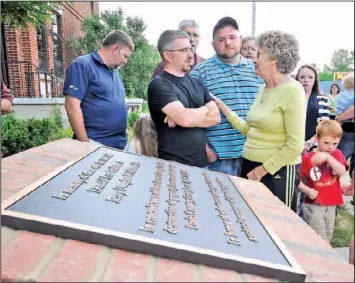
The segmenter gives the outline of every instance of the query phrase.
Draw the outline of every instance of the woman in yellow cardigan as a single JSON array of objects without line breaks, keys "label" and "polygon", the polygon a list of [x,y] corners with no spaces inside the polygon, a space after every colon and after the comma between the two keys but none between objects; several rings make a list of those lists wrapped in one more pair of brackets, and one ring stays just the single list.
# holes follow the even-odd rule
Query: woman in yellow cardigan
[{"label": "woman in yellow cardigan", "polygon": [[241,177],[263,182],[274,195],[295,211],[297,202],[295,191],[299,184],[299,166],[301,162],[301,155],[304,146],[305,130],[305,93],[303,87],[289,75],[295,68],[299,58],[298,42],[294,36],[280,31],[269,31],[257,37],[258,55],[256,66],[256,74],[265,80],[265,85],[261,87],[253,105],[247,115],[246,122],[228,108],[228,100],[225,105],[220,99],[215,98],[216,103],[236,130],[248,137],[244,146],[241,168]]}]

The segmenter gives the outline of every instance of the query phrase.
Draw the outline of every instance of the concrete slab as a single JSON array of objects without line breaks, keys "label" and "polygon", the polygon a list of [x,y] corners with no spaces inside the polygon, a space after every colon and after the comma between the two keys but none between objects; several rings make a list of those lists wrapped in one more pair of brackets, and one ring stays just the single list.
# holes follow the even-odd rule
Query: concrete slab
[{"label": "concrete slab", "polygon": [[334,248],[334,250],[336,250],[341,257],[348,262],[349,260],[349,247],[344,247],[346,248]]}]

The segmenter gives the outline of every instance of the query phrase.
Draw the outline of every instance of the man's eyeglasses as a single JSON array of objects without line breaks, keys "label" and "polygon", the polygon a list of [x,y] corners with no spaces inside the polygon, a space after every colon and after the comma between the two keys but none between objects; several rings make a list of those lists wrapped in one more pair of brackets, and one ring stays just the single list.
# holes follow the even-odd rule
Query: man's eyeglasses
[{"label": "man's eyeglasses", "polygon": [[257,49],[254,47],[243,47],[242,50],[245,51],[250,51],[257,52]]},{"label": "man's eyeglasses", "polygon": [[185,48],[173,50],[164,50],[167,51],[177,51],[185,53],[190,53],[188,52],[194,53],[194,51],[192,47],[187,47]]}]

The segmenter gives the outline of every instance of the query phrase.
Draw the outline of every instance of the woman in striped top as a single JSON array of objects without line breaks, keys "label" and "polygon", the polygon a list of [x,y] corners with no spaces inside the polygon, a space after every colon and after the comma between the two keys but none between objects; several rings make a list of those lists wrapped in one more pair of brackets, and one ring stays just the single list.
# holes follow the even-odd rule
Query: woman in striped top
[{"label": "woman in striped top", "polygon": [[310,150],[315,144],[315,140],[316,128],[319,122],[323,120],[328,120],[330,116],[330,103],[329,98],[325,95],[320,94],[318,75],[317,70],[311,65],[306,64],[306,65],[301,66],[296,75],[296,80],[300,82],[304,88],[306,95],[306,123],[305,146],[305,151]]},{"label": "woman in striped top", "polygon": [[[330,102],[328,96],[320,94],[319,83],[317,70],[311,65],[306,64],[300,67],[298,71],[296,76],[296,80],[300,82],[304,88],[306,96],[306,118],[305,139],[304,152],[307,152],[313,149],[316,145],[315,138],[316,132],[316,128],[319,122],[330,118]],[[299,214],[303,219],[303,205],[305,196],[304,193],[300,193],[299,204]],[[295,202],[294,206],[298,205]]]}]

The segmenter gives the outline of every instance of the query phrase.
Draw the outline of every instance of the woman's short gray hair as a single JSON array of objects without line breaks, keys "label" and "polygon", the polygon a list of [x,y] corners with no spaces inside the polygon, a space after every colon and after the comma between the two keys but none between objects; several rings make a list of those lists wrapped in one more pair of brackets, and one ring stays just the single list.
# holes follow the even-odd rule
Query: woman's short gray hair
[{"label": "woman's short gray hair", "polygon": [[354,89],[354,73],[352,72],[348,74],[343,77],[342,82],[344,89],[349,90]]},{"label": "woman's short gray hair", "polygon": [[162,59],[164,59],[163,56],[163,52],[168,50],[172,50],[174,48],[173,45],[175,40],[181,38],[186,38],[190,40],[190,37],[186,32],[177,30],[165,30],[160,36],[158,42],[158,50],[160,54]]},{"label": "woman's short gray hair", "polygon": [[114,30],[107,34],[103,41],[102,46],[111,46],[115,44],[117,44],[121,46],[127,47],[133,52],[135,47],[133,41],[129,35],[125,32],[121,30]]},{"label": "woman's short gray hair", "polygon": [[294,35],[280,31],[268,31],[258,36],[256,44],[258,48],[264,48],[270,57],[277,60],[277,66],[280,73],[284,74],[288,74],[292,72],[295,68],[300,59],[299,52],[299,45],[297,40]]}]

